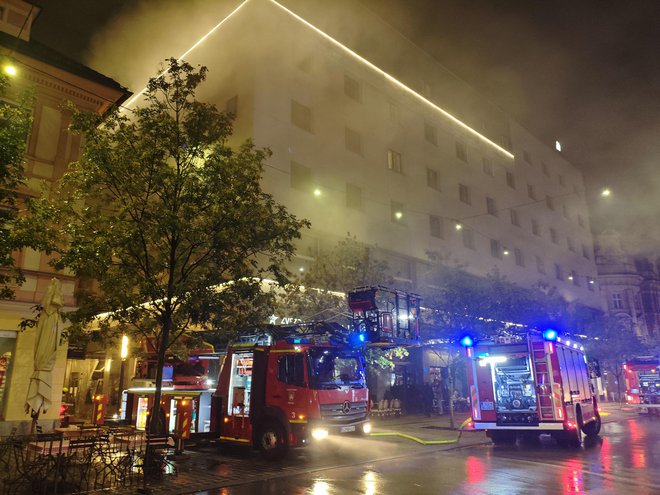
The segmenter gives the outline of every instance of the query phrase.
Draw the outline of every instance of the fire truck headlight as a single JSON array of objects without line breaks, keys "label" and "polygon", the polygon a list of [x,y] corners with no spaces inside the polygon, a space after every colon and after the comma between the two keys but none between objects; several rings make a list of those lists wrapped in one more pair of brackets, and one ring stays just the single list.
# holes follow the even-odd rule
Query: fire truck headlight
[{"label": "fire truck headlight", "polygon": [[362,429],[365,435],[371,433],[372,429],[372,427],[371,423],[365,423],[362,425]]},{"label": "fire truck headlight", "polygon": [[312,430],[311,434],[314,439],[318,440],[322,440],[328,437],[328,430],[321,428],[316,428]]}]

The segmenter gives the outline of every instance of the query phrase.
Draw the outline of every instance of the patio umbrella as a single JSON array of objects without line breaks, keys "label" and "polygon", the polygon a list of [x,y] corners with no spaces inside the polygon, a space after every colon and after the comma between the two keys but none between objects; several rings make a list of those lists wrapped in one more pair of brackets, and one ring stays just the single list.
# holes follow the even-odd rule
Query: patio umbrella
[{"label": "patio umbrella", "polygon": [[53,401],[52,380],[52,374],[56,359],[56,353],[60,343],[62,328],[62,323],[60,312],[62,305],[61,285],[58,279],[52,278],[42,302],[42,309],[36,325],[36,337],[34,351],[34,370],[30,380],[25,407],[27,413],[31,413],[34,427],[41,412],[47,412]]}]

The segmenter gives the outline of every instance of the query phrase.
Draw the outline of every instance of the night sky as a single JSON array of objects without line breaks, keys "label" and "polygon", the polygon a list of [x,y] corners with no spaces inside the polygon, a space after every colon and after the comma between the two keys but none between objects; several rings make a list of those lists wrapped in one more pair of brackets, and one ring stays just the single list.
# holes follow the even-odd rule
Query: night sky
[{"label": "night sky", "polygon": [[[584,172],[587,182],[595,233],[605,228],[614,228],[624,234],[631,252],[660,251],[660,229],[656,225],[660,204],[660,49],[660,2],[653,0],[601,1],[475,0],[358,0],[428,52],[442,64],[500,107],[550,146],[557,138],[562,144],[564,156]],[[131,35],[117,36],[122,26],[140,26],[133,19],[140,16],[144,19],[165,15],[168,9],[190,8],[191,16],[197,16],[200,35],[205,32],[203,22],[213,22],[199,12],[213,2],[206,0],[52,0],[40,2],[44,7],[33,29],[34,38],[114,78],[134,91],[139,91],[117,65],[107,62],[107,47],[127,42]],[[614,196],[604,199],[597,195],[603,187],[611,187]],[[123,46],[120,53],[140,48]]]}]

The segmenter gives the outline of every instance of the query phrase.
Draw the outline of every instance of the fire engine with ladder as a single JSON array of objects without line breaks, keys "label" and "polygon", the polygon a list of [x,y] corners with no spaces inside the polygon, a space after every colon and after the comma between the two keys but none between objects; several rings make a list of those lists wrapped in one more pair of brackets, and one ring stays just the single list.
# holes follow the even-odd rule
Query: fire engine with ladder
[{"label": "fire engine with ladder", "polygon": [[498,338],[491,341],[476,342],[469,336],[463,337],[461,344],[466,348],[467,360],[467,376],[470,393],[472,420],[468,428],[485,431],[494,444],[514,444],[518,436],[535,437],[542,433],[551,434],[561,446],[581,446],[582,435],[595,436],[600,432],[601,424],[596,397],[593,391],[584,350],[580,344],[559,336],[554,329]]},{"label": "fire engine with ladder", "polygon": [[623,365],[624,378],[626,389],[626,403],[642,413],[660,414],[660,356],[641,356],[626,361]]},{"label": "fire engine with ladder", "polygon": [[419,343],[420,296],[378,286],[357,288],[347,294],[352,321],[348,329],[336,323],[321,322],[266,329],[243,338],[228,347],[212,403],[212,422],[221,442],[254,446],[270,459],[282,458],[291,447],[299,447],[322,440],[330,435],[353,435],[368,434],[371,430],[369,419],[369,396],[365,374],[364,345],[384,346],[413,345]]}]

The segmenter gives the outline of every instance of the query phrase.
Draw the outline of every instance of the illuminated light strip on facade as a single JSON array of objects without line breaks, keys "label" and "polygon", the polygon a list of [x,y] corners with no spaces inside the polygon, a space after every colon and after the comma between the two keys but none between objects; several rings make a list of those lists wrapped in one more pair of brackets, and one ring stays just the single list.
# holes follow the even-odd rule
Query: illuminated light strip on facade
[{"label": "illuminated light strip on facade", "polygon": [[503,154],[512,159],[515,158],[513,154],[473,129],[449,113],[386,72],[324,32],[275,0],[268,0],[273,4],[326,39],[346,53],[350,55],[381,75],[398,87],[439,112],[451,121],[469,132],[484,142],[495,148]]},{"label": "illuminated light strip on facade", "polygon": [[[190,53],[202,43],[218,29],[228,20],[232,17],[247,4],[251,0],[244,0],[243,2],[225,17],[201,38],[195,43],[185,52],[176,59],[180,61]],[[128,108],[146,91],[147,87],[145,86],[141,91],[129,99],[122,107]],[[167,70],[156,76],[159,78],[166,74]]]},{"label": "illuminated light strip on facade", "polygon": [[[514,155],[510,152],[470,127],[449,113],[383,70],[324,32],[275,0],[268,0],[274,5],[289,15],[314,31],[349,55],[381,75],[393,84],[440,113],[454,123],[478,138],[485,143],[491,146],[509,158],[513,159]],[[244,0],[240,5],[224,18],[177,59],[179,61],[190,53],[203,42],[247,4],[251,0]],[[128,108],[146,91],[146,86],[123,105]],[[167,72],[162,72],[158,77],[162,76]]]}]

